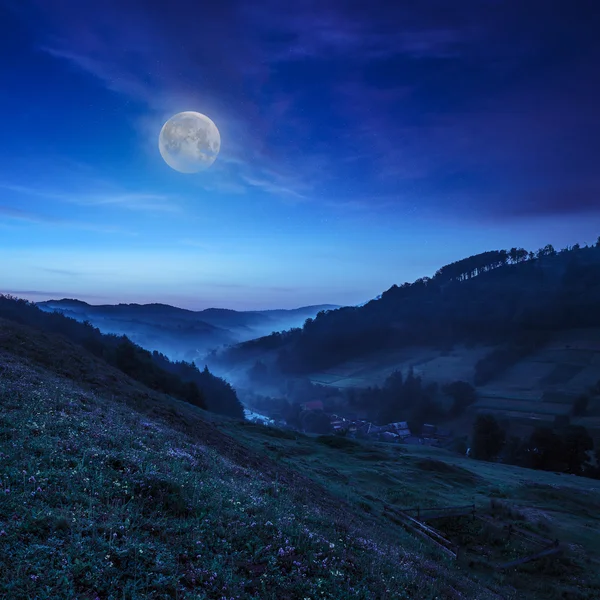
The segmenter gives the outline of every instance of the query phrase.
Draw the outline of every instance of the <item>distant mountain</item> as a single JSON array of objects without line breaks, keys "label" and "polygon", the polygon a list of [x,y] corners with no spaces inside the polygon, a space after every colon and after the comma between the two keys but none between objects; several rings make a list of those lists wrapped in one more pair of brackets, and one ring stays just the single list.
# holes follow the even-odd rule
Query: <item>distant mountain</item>
[{"label": "distant mountain", "polygon": [[89,323],[83,323],[60,313],[44,311],[31,302],[9,296],[0,295],[0,354],[4,351],[32,360],[37,363],[73,380],[93,385],[100,384],[99,375],[110,366],[145,386],[210,411],[241,419],[244,414],[235,390],[226,382],[210,373],[207,368],[201,371],[198,367],[188,362],[172,361],[159,352],[151,352],[120,336],[102,333]]},{"label": "distant mountain", "polygon": [[319,305],[287,310],[243,311],[216,308],[194,311],[159,303],[141,304],[92,305],[77,299],[62,299],[38,302],[37,306],[45,312],[58,312],[82,322],[88,321],[103,332],[127,336],[142,347],[159,351],[174,359],[192,360],[217,347],[246,341],[278,331],[302,326],[306,319],[315,317],[319,312],[339,308],[334,305]]}]

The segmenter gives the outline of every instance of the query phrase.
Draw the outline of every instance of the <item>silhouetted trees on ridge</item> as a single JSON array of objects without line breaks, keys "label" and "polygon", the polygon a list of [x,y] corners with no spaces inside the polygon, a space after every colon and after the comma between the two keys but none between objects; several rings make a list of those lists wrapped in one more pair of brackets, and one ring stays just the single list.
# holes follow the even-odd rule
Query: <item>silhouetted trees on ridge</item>
[{"label": "silhouetted trees on ridge", "polygon": [[591,247],[575,245],[557,252],[550,243],[534,253],[522,248],[486,252],[454,262],[439,269],[433,277],[423,277],[411,284],[393,285],[378,298],[360,307],[347,307],[318,313],[314,319],[308,319],[302,328],[279,333],[235,346],[223,354],[222,359],[234,361],[255,351],[276,350],[276,363],[281,373],[297,375],[322,370],[371,353],[421,345],[447,348],[457,343],[505,345],[505,349],[479,366],[479,382],[489,377],[494,363],[509,363],[543,343],[546,336],[557,330],[575,327],[600,327],[600,247],[598,243]]}]

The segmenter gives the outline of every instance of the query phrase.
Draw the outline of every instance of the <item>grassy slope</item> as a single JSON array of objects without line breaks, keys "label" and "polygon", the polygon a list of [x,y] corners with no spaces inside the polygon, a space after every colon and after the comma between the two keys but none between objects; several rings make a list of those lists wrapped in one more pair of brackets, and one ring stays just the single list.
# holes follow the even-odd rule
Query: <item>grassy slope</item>
[{"label": "grassy slope", "polygon": [[[490,512],[492,502],[499,501],[507,505],[507,510],[522,526],[547,538],[560,540],[569,546],[565,557],[556,562],[538,563],[504,574],[494,573],[484,564],[472,564],[470,572],[496,590],[499,585],[503,597],[552,598],[600,598],[600,482],[589,479],[467,459],[437,448],[376,443],[364,444],[351,440],[339,442],[338,438],[318,438],[299,436],[295,439],[287,439],[270,428],[252,424],[237,424],[238,439],[254,448],[257,444],[256,434],[261,434],[265,440],[262,444],[271,456],[305,473],[354,507],[385,523],[388,507],[400,508],[468,505],[474,503],[483,513]],[[481,548],[476,547],[467,552],[467,562],[480,563]],[[515,557],[500,553],[496,555],[494,561],[508,560]],[[334,446],[336,442],[348,447],[331,447],[325,443],[329,439]],[[522,549],[521,556],[529,553]]]},{"label": "grassy slope", "polygon": [[[438,558],[435,552],[400,529],[386,527],[312,479],[268,456],[260,445],[261,435],[251,436],[249,446],[239,444],[236,424],[222,419],[218,422],[197,408],[151,392],[67,342],[4,322],[0,324],[0,453],[2,486],[0,501],[0,597],[5,598],[253,598],[483,598],[499,596]],[[71,380],[54,374],[61,370],[69,372]]]},{"label": "grassy slope", "polygon": [[[596,330],[568,330],[556,334],[552,342],[532,355],[525,358],[486,385],[477,388],[479,399],[474,407],[475,411],[491,412],[533,426],[553,421],[555,414],[570,414],[573,399],[600,380],[600,332]],[[410,367],[427,381],[448,382],[458,380],[472,381],[477,360],[490,351],[492,347],[480,346],[469,348],[458,345],[449,352],[433,348],[411,348],[345,363],[308,376],[313,383],[343,388],[360,387],[383,384],[386,377],[396,370],[406,373]],[[600,421],[597,417],[573,418],[573,423],[586,426],[594,436],[600,433]],[[469,433],[472,426],[472,417],[463,424],[455,424],[456,432]],[[597,411],[597,402],[593,399],[589,408],[595,415]]]},{"label": "grassy slope", "polygon": [[[2,491],[0,498],[0,573],[12,573],[0,580],[1,598],[290,598],[522,598],[598,598],[598,513],[600,498],[595,481],[470,461],[437,450],[377,444],[332,448],[315,439],[219,418],[144,388],[69,343],[9,324],[0,322],[0,439]],[[487,506],[491,497],[505,498],[525,506],[526,526],[573,544],[566,558],[501,575],[477,565],[453,564],[389,519],[382,505],[401,507],[471,503]],[[59,369],[68,370],[71,380],[55,376]]]}]

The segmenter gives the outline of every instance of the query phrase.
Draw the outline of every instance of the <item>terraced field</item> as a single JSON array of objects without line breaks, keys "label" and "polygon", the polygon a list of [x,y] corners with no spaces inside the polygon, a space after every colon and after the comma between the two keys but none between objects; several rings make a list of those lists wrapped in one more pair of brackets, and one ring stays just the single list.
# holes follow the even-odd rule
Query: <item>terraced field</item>
[{"label": "terraced field", "polygon": [[[508,418],[538,420],[553,420],[555,415],[569,414],[574,398],[587,391],[600,380],[600,331],[596,330],[563,332],[548,346],[514,366],[492,382],[478,389],[479,399],[475,406],[477,412],[490,411]],[[600,430],[600,420],[593,417],[587,417],[576,421],[593,430]],[[590,408],[595,409],[596,401],[592,401]]]},{"label": "terraced field", "polygon": [[[474,407],[474,412],[492,412],[500,416],[523,423],[535,425],[540,421],[553,421],[556,415],[570,414],[574,398],[587,391],[600,380],[600,330],[563,331],[548,346],[518,363],[490,383],[478,388],[478,400]],[[447,353],[433,348],[409,348],[401,351],[348,362],[327,370],[311,374],[309,378],[314,383],[342,388],[359,388],[382,384],[392,372],[399,370],[405,375],[412,366],[415,373],[427,380],[443,383],[456,380],[472,381],[475,364],[492,349],[482,346],[472,348],[457,347]],[[600,418],[589,416],[576,421],[592,430],[600,431]],[[596,407],[596,401],[591,401],[592,414]]]},{"label": "terraced field", "polygon": [[329,385],[342,388],[363,387],[382,384],[389,375],[395,371],[400,371],[405,375],[412,366],[415,373],[425,379],[434,380],[442,383],[462,379],[467,381],[472,379],[475,363],[491,349],[484,347],[471,348],[457,347],[449,352],[444,352],[431,348],[409,348],[399,352],[377,355],[361,360],[347,362],[330,369],[311,374],[309,378],[312,382],[324,385]]}]

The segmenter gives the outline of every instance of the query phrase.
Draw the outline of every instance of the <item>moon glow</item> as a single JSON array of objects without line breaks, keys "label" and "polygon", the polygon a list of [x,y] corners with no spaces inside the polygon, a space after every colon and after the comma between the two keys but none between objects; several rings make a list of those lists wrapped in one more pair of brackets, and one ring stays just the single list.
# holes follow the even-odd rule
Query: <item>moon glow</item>
[{"label": "moon glow", "polygon": [[176,114],[165,122],[160,132],[158,144],[160,153],[165,162],[173,169],[182,173],[195,173],[206,169],[212,165],[216,159],[219,152],[221,143],[219,130],[213,121],[208,117],[200,113],[192,111],[185,111]]}]

